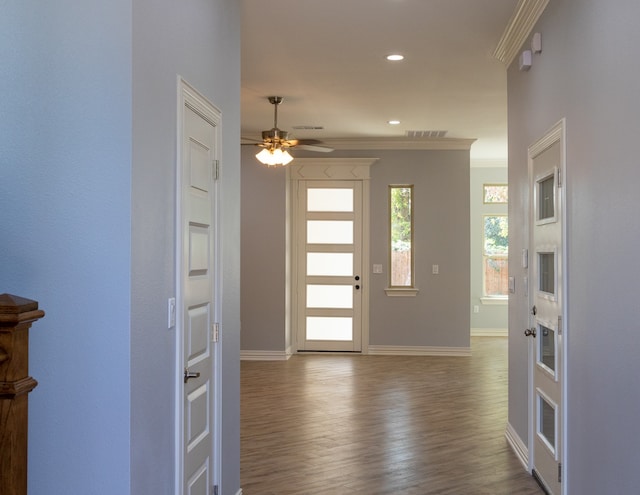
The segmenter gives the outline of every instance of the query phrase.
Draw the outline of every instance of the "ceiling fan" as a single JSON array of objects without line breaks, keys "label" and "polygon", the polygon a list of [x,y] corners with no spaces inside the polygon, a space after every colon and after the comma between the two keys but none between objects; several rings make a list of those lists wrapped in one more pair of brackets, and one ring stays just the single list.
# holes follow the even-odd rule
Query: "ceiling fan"
[{"label": "ceiling fan", "polygon": [[289,139],[289,133],[278,128],[277,124],[278,106],[283,102],[283,97],[279,96],[270,96],[268,99],[270,103],[274,105],[274,124],[273,129],[262,131],[262,142],[255,144],[263,149],[256,156],[260,162],[269,166],[288,165],[294,158],[288,153],[288,149],[295,147],[309,151],[322,152],[330,152],[334,149],[322,145],[322,142],[314,139]]}]

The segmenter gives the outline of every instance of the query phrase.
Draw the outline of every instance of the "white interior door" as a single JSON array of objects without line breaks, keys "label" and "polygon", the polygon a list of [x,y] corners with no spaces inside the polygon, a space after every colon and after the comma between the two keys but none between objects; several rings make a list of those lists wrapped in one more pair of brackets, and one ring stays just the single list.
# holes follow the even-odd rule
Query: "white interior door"
[{"label": "white interior door", "polygon": [[551,136],[551,144],[548,137],[530,151],[531,221],[530,253],[531,261],[530,286],[530,328],[524,333],[531,338],[531,353],[533,381],[531,406],[533,458],[532,462],[533,474],[551,495],[561,495],[562,483],[563,395],[562,391],[564,310],[563,208],[561,178],[563,156],[560,127]]},{"label": "white interior door", "polygon": [[179,387],[181,403],[178,413],[178,437],[181,450],[179,454],[178,493],[186,495],[210,495],[214,482],[215,451],[214,442],[216,402],[214,349],[216,301],[216,252],[215,222],[216,214],[215,172],[217,126],[214,120],[217,116],[211,108],[205,107],[196,111],[193,104],[185,103],[182,109],[182,131],[178,194],[179,267],[178,318],[177,326],[180,374]]},{"label": "white interior door", "polygon": [[298,246],[297,282],[298,320],[298,351],[345,351],[360,352],[362,345],[362,287],[363,283],[362,248],[362,181],[326,181],[304,180],[298,182],[298,223],[296,231]]}]

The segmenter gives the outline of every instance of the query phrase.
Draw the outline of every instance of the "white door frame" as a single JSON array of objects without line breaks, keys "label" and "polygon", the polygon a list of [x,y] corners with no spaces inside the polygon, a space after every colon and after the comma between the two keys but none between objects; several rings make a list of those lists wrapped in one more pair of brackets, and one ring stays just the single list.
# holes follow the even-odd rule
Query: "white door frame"
[{"label": "white door frame", "polygon": [[[177,81],[177,94],[176,155],[175,178],[176,182],[175,197],[175,264],[176,311],[175,342],[176,357],[175,376],[175,491],[175,495],[183,495],[184,458],[183,454],[184,432],[183,397],[184,379],[183,375],[184,365],[182,331],[183,319],[182,268],[183,245],[181,233],[182,205],[182,170],[184,115],[184,110],[187,106],[213,124],[216,132],[216,161],[221,157],[221,111],[179,75]],[[220,345],[213,344],[213,385],[212,404],[214,417],[212,455],[213,453],[213,485],[220,485],[221,473],[221,373]],[[213,264],[215,276],[214,281],[213,321],[219,320],[221,295],[219,245],[219,208],[217,204],[214,208],[213,224],[214,232],[214,255]],[[214,184],[214,201],[219,202],[218,180]]]},{"label": "white door frame", "polygon": [[[562,227],[561,232],[562,240],[561,253],[562,259],[561,276],[563,281],[561,289],[562,307],[562,344],[559,349],[562,360],[560,382],[562,399],[560,420],[561,438],[561,448],[560,459],[562,470],[561,495],[568,495],[567,470],[568,465],[567,432],[568,409],[566,400],[567,394],[567,361],[570,333],[567,306],[568,268],[567,207],[566,154],[566,120],[563,118],[553,126],[537,141],[528,148],[528,175],[529,195],[533,194],[532,185],[536,181],[533,172],[533,160],[554,144],[559,143],[560,147],[559,184],[562,190],[560,197]],[[528,350],[528,407],[529,419],[528,442],[528,469],[532,474],[534,467],[534,456],[536,427],[535,418],[536,396],[534,378],[536,362],[536,343],[533,339],[529,339]],[[535,249],[532,245],[533,213],[531,206],[533,202],[533,197],[529,197],[528,214],[527,246],[529,255],[528,265],[531,266],[531,257],[535,255]],[[528,292],[527,311],[525,328],[529,328],[530,315],[528,313],[533,304],[533,291],[527,288]]]},{"label": "white door frame", "polygon": [[[288,194],[287,204],[290,209],[290,213],[287,217],[287,252],[289,276],[287,282],[287,292],[290,302],[290,310],[287,315],[286,327],[288,335],[288,341],[292,343],[286,354],[291,354],[291,349],[298,350],[296,322],[298,317],[297,310],[297,279],[296,268],[298,264],[298,252],[297,243],[291,234],[297,221],[297,210],[295,202],[298,180],[362,180],[362,257],[363,277],[368,273],[369,261],[370,189],[370,168],[379,158],[297,158],[287,169]],[[367,355],[369,343],[369,276],[362,280],[362,314],[361,318],[362,330],[361,353]]]}]

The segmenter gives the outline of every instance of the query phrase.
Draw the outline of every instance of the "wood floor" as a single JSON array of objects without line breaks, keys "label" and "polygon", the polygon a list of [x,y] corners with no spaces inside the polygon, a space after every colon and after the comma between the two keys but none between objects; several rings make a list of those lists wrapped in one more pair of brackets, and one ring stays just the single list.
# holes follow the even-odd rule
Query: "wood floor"
[{"label": "wood floor", "polygon": [[295,355],[288,361],[243,361],[241,377],[241,484],[244,495],[285,495],[298,494],[319,495],[366,494],[431,495],[539,495],[543,493],[512,452],[504,437],[507,418],[507,338],[472,338],[472,357],[417,357],[338,355]]}]

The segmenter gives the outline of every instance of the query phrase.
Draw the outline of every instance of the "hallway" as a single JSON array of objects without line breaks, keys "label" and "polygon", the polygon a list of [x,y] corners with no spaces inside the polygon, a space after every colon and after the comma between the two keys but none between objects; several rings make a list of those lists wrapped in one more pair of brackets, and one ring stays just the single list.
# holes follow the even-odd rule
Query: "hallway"
[{"label": "hallway", "polygon": [[472,357],[432,357],[325,355],[295,355],[288,361],[243,361],[241,376],[241,484],[244,495],[345,495],[349,494],[448,495],[538,495],[542,492],[514,455],[504,438],[507,416],[507,338],[472,338]]}]

